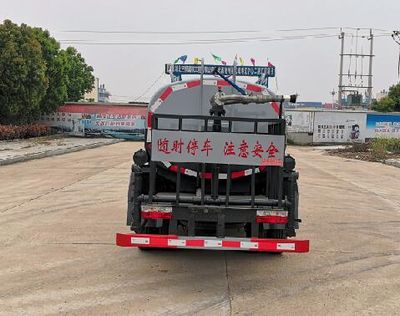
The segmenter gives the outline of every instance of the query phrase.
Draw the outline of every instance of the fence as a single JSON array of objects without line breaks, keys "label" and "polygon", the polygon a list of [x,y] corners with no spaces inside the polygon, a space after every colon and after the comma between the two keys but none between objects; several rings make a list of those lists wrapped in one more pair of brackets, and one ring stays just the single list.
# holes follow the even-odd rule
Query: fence
[{"label": "fence", "polygon": [[[307,144],[364,142],[370,138],[383,137],[389,137],[400,138],[400,113],[385,113],[361,111],[313,110],[295,110],[289,109],[284,112],[287,124],[288,138],[295,143]],[[55,113],[43,116],[40,121],[56,129],[76,135],[108,135],[121,138],[136,139],[142,139],[144,135],[147,105],[87,103],[68,103],[60,107]]]},{"label": "fence", "polygon": [[285,114],[289,139],[296,143],[312,144],[325,143],[340,143],[363,142],[371,138],[384,137],[389,137],[400,138],[400,113],[391,113],[389,114],[376,112],[356,111],[337,111],[293,110],[286,110]]},{"label": "fence", "polygon": [[41,122],[46,124],[58,130],[76,135],[107,135],[120,138],[139,139],[143,139],[144,135],[146,113],[147,109],[147,105],[110,104],[96,103],[68,103],[59,107],[56,112],[51,114],[42,116]]}]

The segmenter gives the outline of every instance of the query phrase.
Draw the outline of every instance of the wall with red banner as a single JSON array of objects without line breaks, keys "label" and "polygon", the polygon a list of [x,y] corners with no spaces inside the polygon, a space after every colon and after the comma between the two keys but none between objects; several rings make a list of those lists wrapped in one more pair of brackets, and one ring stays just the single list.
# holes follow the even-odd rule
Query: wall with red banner
[{"label": "wall with red banner", "polygon": [[58,108],[56,112],[41,117],[41,122],[46,124],[58,130],[75,134],[108,134],[115,132],[131,133],[144,135],[145,125],[145,119],[148,105],[144,104],[137,105],[133,104],[95,103],[66,103]]}]

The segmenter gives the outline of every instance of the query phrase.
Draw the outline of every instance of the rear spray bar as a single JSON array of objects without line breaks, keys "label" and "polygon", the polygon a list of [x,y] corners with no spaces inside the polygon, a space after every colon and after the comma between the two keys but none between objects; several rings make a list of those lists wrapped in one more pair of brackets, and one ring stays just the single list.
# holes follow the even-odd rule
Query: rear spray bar
[{"label": "rear spray bar", "polygon": [[267,95],[253,95],[251,96],[247,95],[245,90],[239,86],[233,81],[228,78],[218,71],[218,67],[216,67],[212,73],[218,75],[227,82],[242,95],[222,95],[218,98],[224,105],[228,104],[239,103],[245,104],[252,103],[259,103],[280,102],[284,102],[286,101],[292,103],[296,103],[297,95],[277,95],[273,96]]}]

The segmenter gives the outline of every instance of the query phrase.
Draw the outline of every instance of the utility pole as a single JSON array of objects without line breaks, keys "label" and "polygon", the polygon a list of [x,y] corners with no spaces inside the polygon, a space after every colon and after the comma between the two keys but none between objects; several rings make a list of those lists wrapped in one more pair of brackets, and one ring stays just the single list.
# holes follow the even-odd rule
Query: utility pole
[{"label": "utility pole", "polygon": [[[346,38],[350,36],[353,40],[354,34],[346,34],[341,28],[339,38],[341,40],[340,59],[339,79],[338,90],[338,102],[340,107],[344,105],[342,100],[345,98],[346,94],[351,93],[358,96],[359,94],[359,90],[363,89],[366,92],[367,104],[369,108],[372,102],[372,81],[373,73],[372,75],[373,48],[373,41],[374,37],[371,28],[368,36],[364,35],[360,36],[363,39],[367,38],[370,42],[369,54],[364,54],[361,48],[361,53],[358,52],[358,40],[359,36],[358,31],[361,29],[357,29],[356,38],[355,53],[352,52],[352,40],[351,42],[350,53],[345,53],[345,34]],[[363,64],[363,58],[367,57],[369,58],[369,65],[368,74],[362,74]],[[343,70],[345,57],[349,59],[349,66],[348,73],[344,76]],[[361,74],[357,72],[358,60],[361,57]],[[355,60],[355,69],[351,70],[351,61],[354,56]],[[368,77],[368,84],[364,85],[363,78]],[[354,82],[351,82],[353,78]]]},{"label": "utility pole", "polygon": [[370,29],[370,34],[369,38],[370,42],[370,47],[369,62],[368,81],[367,96],[368,94],[368,108],[370,108],[372,103],[372,69],[373,51],[373,36],[372,29]]},{"label": "utility pole", "polygon": [[334,99],[336,92],[334,89],[329,93],[332,95],[332,109],[333,109],[335,108],[336,110],[335,102],[335,97]]},{"label": "utility pole", "polygon": [[[400,31],[393,31],[392,38],[395,42],[395,43],[399,45],[399,50],[400,48]],[[399,52],[399,57],[398,61],[397,70],[398,81],[400,84],[400,49]]]},{"label": "utility pole", "polygon": [[343,66],[344,42],[344,38],[345,34],[341,29],[341,32],[339,38],[340,39],[341,39],[340,61],[339,79],[338,92],[338,102],[340,108],[342,105],[342,101],[343,89],[342,84],[343,86]]}]

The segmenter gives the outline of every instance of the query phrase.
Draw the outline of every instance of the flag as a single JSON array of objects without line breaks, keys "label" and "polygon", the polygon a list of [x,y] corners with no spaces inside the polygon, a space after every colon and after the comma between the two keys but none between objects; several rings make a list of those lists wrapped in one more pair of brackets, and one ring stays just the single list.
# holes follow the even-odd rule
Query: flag
[{"label": "flag", "polygon": [[197,57],[194,57],[193,62],[195,64],[200,64],[201,63],[201,59]]},{"label": "flag", "polygon": [[255,59],[254,58],[250,58],[250,60],[253,66],[255,66]]},{"label": "flag", "polygon": [[187,55],[182,55],[180,58],[183,63],[185,63],[187,59]]},{"label": "flag", "polygon": [[275,67],[272,63],[268,61],[268,67]]},{"label": "flag", "polygon": [[183,55],[179,57],[174,61],[174,64],[179,63],[177,62],[182,61],[182,63],[186,63],[185,62],[187,59],[187,55]]},{"label": "flag", "polygon": [[239,60],[242,67],[244,65],[244,61],[242,57],[239,57]]},{"label": "flag", "polygon": [[215,61],[216,62],[222,62],[222,58],[213,54],[211,54]]}]

